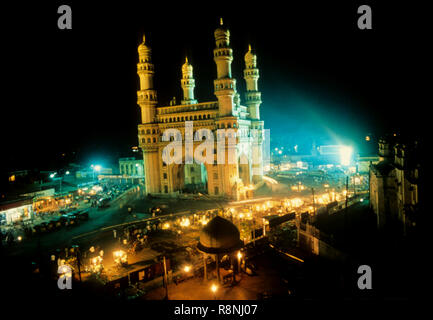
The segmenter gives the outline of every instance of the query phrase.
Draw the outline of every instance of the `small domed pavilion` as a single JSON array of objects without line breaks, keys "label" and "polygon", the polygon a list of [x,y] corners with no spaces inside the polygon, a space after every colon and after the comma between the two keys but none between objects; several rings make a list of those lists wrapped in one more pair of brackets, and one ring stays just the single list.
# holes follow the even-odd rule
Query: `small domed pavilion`
[{"label": "small domed pavilion", "polygon": [[240,239],[240,235],[239,231],[235,225],[229,221],[219,216],[217,216],[205,225],[200,234],[200,239],[197,247],[199,251],[203,253],[204,263],[204,277],[207,279],[206,259],[208,254],[214,255],[216,263],[216,268],[218,281],[220,281],[219,261],[222,256],[227,255],[230,257],[231,264],[232,266],[235,252],[243,247],[243,243]]}]

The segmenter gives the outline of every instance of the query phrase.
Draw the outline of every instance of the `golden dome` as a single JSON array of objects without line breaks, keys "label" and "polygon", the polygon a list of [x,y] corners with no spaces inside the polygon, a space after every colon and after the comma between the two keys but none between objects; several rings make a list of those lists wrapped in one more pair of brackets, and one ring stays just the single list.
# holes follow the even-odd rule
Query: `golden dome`
[{"label": "golden dome", "polygon": [[185,62],[182,66],[182,73],[184,73],[184,74],[192,72],[193,67],[192,66],[188,61],[188,59],[186,56],[185,61]]},{"label": "golden dome", "polygon": [[230,33],[228,29],[223,26],[223,20],[224,19],[220,18],[220,25],[215,31],[215,35],[223,34],[227,34],[229,35]]},{"label": "golden dome", "polygon": [[249,45],[248,50],[248,51],[245,55],[244,57],[245,61],[251,61],[256,59],[256,55],[252,53],[251,46],[252,45]]},{"label": "golden dome", "polygon": [[141,54],[148,54],[152,51],[151,50],[147,45],[146,47],[145,40],[145,35],[143,35],[143,41],[138,47],[138,53]]}]

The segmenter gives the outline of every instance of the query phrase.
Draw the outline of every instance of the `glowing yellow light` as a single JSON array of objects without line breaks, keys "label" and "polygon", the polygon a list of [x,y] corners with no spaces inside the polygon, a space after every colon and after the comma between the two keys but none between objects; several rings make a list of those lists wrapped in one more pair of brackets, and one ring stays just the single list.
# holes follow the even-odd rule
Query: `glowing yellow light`
[{"label": "glowing yellow light", "polygon": [[180,223],[181,226],[184,227],[188,227],[190,224],[190,220],[187,218],[182,218],[181,222]]},{"label": "glowing yellow light", "polygon": [[370,136],[366,136],[365,139],[366,141],[370,141]]},{"label": "glowing yellow light", "polygon": [[170,228],[170,224],[168,223],[164,223],[162,227],[162,229],[166,230]]},{"label": "glowing yellow light", "polygon": [[214,283],[211,287],[211,290],[214,294],[217,290],[218,288]]},{"label": "glowing yellow light", "polygon": [[237,258],[240,260],[242,257],[242,253],[239,251],[237,254]]},{"label": "glowing yellow light", "polygon": [[127,253],[122,250],[118,250],[113,252],[114,259],[116,263],[127,262]]},{"label": "glowing yellow light", "polygon": [[100,264],[102,261],[103,260],[101,256],[98,256],[92,259],[92,263],[95,265]]},{"label": "glowing yellow light", "polygon": [[191,270],[191,266],[187,265],[188,266],[185,266],[183,270],[186,272],[189,272]]}]

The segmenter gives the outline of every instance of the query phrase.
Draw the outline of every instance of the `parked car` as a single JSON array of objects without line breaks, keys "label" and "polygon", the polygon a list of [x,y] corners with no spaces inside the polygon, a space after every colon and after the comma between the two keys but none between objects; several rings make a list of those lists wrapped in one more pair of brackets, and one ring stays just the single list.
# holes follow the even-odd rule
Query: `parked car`
[{"label": "parked car", "polygon": [[55,225],[53,221],[48,221],[46,225],[47,231],[53,231],[55,229]]},{"label": "parked car", "polygon": [[63,226],[64,225],[62,220],[61,217],[56,217],[54,218],[50,221],[54,224],[54,228],[57,229]]},{"label": "parked car", "polygon": [[63,218],[67,220],[66,221],[65,225],[67,226],[71,226],[76,224],[77,222],[77,217],[74,215],[70,213],[68,214],[62,215]]},{"label": "parked car", "polygon": [[77,215],[78,220],[84,221],[89,219],[89,212],[88,210],[84,210],[86,211],[79,212]]},{"label": "parked car", "polygon": [[35,233],[37,234],[44,233],[48,231],[47,228],[47,223],[44,222],[34,226]]},{"label": "parked car", "polygon": [[106,197],[108,198],[101,198],[98,202],[98,208],[104,208],[109,207],[109,204],[110,198]]}]

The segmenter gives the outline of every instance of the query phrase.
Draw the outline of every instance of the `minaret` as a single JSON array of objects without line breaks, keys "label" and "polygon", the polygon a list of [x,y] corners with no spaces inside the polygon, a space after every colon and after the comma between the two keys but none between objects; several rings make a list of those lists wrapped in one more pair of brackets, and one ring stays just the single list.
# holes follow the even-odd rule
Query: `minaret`
[{"label": "minaret", "polygon": [[137,102],[141,108],[142,114],[142,123],[153,123],[155,119],[156,106],[157,102],[157,94],[153,87],[154,66],[151,62],[151,49],[145,45],[145,37],[143,34],[143,42],[138,46],[139,62],[137,65],[137,73],[140,79],[140,90],[137,92],[138,100]]},{"label": "minaret", "polygon": [[233,99],[236,93],[236,80],[232,78],[231,69],[231,64],[233,60],[233,51],[229,46],[230,42],[229,38],[230,34],[229,30],[223,27],[223,22],[221,17],[220,23],[220,27],[215,30],[214,34],[216,42],[216,47],[214,50],[214,60],[217,66],[217,78],[214,83],[215,94],[219,102],[220,117],[229,116],[233,115],[234,103]]},{"label": "minaret", "polygon": [[244,57],[245,62],[244,77],[246,84],[245,103],[248,107],[249,117],[251,120],[251,128],[253,133],[252,152],[252,174],[253,182],[257,183],[262,180],[263,172],[263,129],[264,123],[260,119],[260,113],[259,109],[261,102],[261,92],[258,91],[258,85],[259,71],[257,67],[257,59],[256,55],[252,53],[251,46],[249,44],[248,51]]},{"label": "minaret", "polygon": [[158,125],[155,120],[157,100],[157,93],[153,86],[154,66],[151,61],[151,49],[145,43],[145,38],[143,35],[143,41],[138,47],[139,61],[137,65],[137,73],[140,79],[140,90],[137,91],[137,103],[141,109],[141,123],[138,127],[139,133],[139,145],[143,151],[144,169],[146,193],[159,193],[161,189],[160,165],[158,148],[159,134]]},{"label": "minaret", "polygon": [[246,82],[246,86],[245,103],[247,105],[251,120],[260,120],[260,113],[259,109],[261,102],[261,92],[258,91],[258,86],[257,81],[259,77],[259,69],[256,67],[257,63],[257,59],[256,55],[252,53],[251,49],[251,45],[249,45],[249,49],[244,58],[245,60],[244,78]]},{"label": "minaret", "polygon": [[182,74],[181,85],[183,92],[183,97],[184,97],[181,103],[183,105],[189,104],[193,104],[197,103],[197,101],[194,97],[195,80],[193,76],[193,68],[191,64],[190,65],[186,56],[185,62],[182,66]]}]

